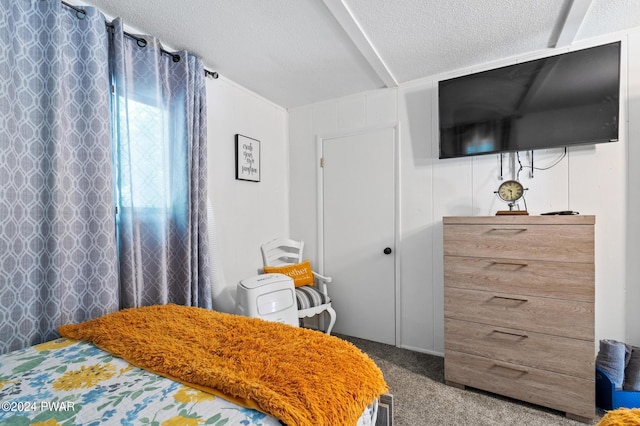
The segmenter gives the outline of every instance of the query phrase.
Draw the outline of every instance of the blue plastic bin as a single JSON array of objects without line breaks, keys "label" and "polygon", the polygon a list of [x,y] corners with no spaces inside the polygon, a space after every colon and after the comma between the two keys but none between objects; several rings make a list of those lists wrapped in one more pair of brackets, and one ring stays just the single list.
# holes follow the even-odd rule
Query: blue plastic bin
[{"label": "blue plastic bin", "polygon": [[609,375],[604,371],[596,367],[596,406],[604,410],[611,410],[619,408],[640,408],[640,391],[630,391],[618,389],[615,389],[615,384]]}]

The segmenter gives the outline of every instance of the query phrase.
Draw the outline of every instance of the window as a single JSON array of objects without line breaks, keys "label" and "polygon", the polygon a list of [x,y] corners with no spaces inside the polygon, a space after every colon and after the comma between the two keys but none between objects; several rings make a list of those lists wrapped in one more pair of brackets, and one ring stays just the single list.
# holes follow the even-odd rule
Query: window
[{"label": "window", "polygon": [[[169,167],[167,155],[168,149],[165,137],[162,135],[167,131],[163,127],[162,110],[155,106],[135,101],[129,100],[127,108],[120,109],[120,119],[122,123],[128,123],[128,129],[123,126],[121,131],[129,131],[128,137],[122,137],[118,140],[129,141],[128,147],[120,146],[121,156],[120,161],[129,162],[130,167],[122,168],[120,178],[120,199],[122,204],[139,208],[167,208],[169,200],[163,190],[168,187],[168,174]],[[124,116],[128,111],[128,117]]]}]

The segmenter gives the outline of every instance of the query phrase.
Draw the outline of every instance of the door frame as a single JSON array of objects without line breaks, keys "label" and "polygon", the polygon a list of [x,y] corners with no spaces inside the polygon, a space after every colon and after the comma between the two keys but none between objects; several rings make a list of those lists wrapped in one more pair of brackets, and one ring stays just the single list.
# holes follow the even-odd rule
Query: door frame
[{"label": "door frame", "polygon": [[394,254],[394,284],[395,334],[395,347],[401,347],[401,286],[400,273],[401,241],[400,237],[401,225],[400,207],[401,203],[400,154],[400,128],[399,123],[385,125],[361,127],[346,131],[340,131],[316,135],[316,167],[317,171],[316,178],[317,212],[317,251],[319,272],[324,275],[324,190],[324,170],[322,166],[323,144],[325,140],[361,135],[381,130],[392,129],[394,134],[393,147],[394,157],[393,161],[394,173]]}]

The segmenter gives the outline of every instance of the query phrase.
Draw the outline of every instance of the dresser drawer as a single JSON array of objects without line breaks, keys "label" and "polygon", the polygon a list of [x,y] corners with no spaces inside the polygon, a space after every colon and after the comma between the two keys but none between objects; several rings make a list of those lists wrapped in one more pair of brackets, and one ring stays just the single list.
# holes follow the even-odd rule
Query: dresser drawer
[{"label": "dresser drawer", "polygon": [[594,290],[595,272],[593,263],[569,263],[516,259],[510,259],[444,256],[444,281],[446,285],[452,287],[547,297],[594,302]]},{"label": "dresser drawer", "polygon": [[445,322],[445,351],[453,351],[467,353],[516,364],[593,380],[595,366],[594,355],[594,342],[526,331],[463,321],[447,318]]},{"label": "dresser drawer", "polygon": [[444,255],[514,259],[544,260],[565,262],[594,263],[594,228],[590,225],[574,225],[570,226],[556,225],[504,224],[490,224],[468,225],[444,225]]},{"label": "dresser drawer", "polygon": [[445,381],[465,385],[556,409],[562,411],[586,418],[593,418],[595,413],[595,380],[579,378],[517,365],[453,351],[448,351],[445,358]]},{"label": "dresser drawer", "polygon": [[530,331],[585,340],[593,340],[594,330],[594,304],[589,302],[563,300],[505,293],[480,291],[454,288],[445,285],[444,297],[445,301],[444,317],[511,328],[524,329]]}]

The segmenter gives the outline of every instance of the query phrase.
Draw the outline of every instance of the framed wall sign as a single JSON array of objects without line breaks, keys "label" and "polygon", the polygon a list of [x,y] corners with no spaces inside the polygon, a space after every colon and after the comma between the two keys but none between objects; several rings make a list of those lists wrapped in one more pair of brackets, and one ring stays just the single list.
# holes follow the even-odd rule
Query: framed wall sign
[{"label": "framed wall sign", "polygon": [[260,181],[260,141],[255,139],[238,134],[235,134],[235,141],[236,173],[236,179],[258,182]]}]

